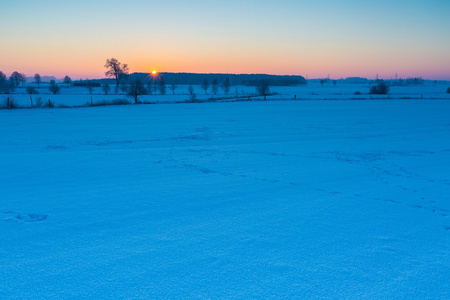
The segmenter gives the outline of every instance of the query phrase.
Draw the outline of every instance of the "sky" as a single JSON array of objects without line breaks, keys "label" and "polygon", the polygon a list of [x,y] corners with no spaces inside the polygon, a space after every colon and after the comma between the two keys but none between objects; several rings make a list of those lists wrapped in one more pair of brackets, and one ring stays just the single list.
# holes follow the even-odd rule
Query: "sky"
[{"label": "sky", "polygon": [[106,59],[115,58],[129,66],[130,72],[149,72],[156,70],[164,72],[227,73],[256,73],[300,75],[310,78],[380,77],[384,79],[414,77],[450,80],[450,0],[379,0],[375,1],[355,0],[229,0],[225,1],[205,0],[127,0],[54,1],[50,0],[0,0],[1,19],[0,70],[9,76],[14,70],[31,77],[35,74],[63,77],[68,74],[72,79],[103,78],[106,70],[104,66]]}]

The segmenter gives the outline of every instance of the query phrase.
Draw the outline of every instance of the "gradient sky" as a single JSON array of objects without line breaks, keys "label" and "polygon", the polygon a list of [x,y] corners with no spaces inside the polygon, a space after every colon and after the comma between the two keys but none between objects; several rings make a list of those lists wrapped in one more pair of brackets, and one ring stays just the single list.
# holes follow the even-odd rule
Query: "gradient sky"
[{"label": "gradient sky", "polygon": [[407,77],[420,77],[432,79],[450,79],[450,0],[379,0],[375,1],[355,0],[229,0],[225,1],[205,0],[134,0],[122,1],[108,0],[72,1],[0,0],[1,19],[0,70],[9,75],[16,70],[29,76],[37,73],[61,77],[67,74],[74,79],[104,77],[106,59],[113,57],[128,64],[131,72],[150,72],[153,68],[163,72],[196,72],[294,74],[311,78],[359,76],[373,78],[378,74],[380,78]]}]

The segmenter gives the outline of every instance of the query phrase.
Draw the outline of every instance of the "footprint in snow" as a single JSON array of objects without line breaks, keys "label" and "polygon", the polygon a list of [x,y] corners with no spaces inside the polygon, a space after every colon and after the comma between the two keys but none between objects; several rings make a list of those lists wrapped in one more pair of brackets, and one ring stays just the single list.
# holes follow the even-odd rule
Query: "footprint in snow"
[{"label": "footprint in snow", "polygon": [[38,222],[46,220],[48,216],[47,215],[35,214],[18,214],[16,217],[17,220],[29,223],[32,222]]},{"label": "footprint in snow", "polygon": [[1,214],[8,216],[5,220],[15,220],[28,223],[38,222],[46,220],[48,217],[48,215],[38,214],[22,214],[11,211],[0,211],[0,215]]}]

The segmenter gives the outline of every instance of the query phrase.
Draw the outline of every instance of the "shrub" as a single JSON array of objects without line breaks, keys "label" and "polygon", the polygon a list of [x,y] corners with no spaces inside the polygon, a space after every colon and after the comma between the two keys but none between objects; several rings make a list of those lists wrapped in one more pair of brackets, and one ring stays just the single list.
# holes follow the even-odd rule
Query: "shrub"
[{"label": "shrub", "polygon": [[129,103],[131,102],[126,99],[114,99],[113,101],[112,99],[112,104],[115,105],[124,105],[131,104]]},{"label": "shrub", "polygon": [[361,92],[360,91],[356,91],[355,90],[354,95],[361,95]]},{"label": "shrub", "polygon": [[372,86],[370,89],[369,94],[377,94],[381,95],[388,94],[389,90],[389,86],[384,83],[385,82],[381,82],[376,85],[377,86]]},{"label": "shrub", "polygon": [[445,92],[450,93],[450,87],[446,89],[448,90]]},{"label": "shrub", "polygon": [[35,107],[39,107],[37,108],[43,107],[43,102],[41,97],[37,97],[35,100]]}]

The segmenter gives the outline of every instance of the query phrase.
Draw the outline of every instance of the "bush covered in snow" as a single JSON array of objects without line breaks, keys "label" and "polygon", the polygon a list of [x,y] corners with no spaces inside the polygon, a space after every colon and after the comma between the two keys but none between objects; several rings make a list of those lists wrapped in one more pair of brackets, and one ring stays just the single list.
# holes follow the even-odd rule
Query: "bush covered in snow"
[{"label": "bush covered in snow", "polygon": [[381,82],[376,85],[377,86],[372,86],[370,89],[369,94],[388,94],[389,90],[389,86],[384,83],[385,82]]}]

